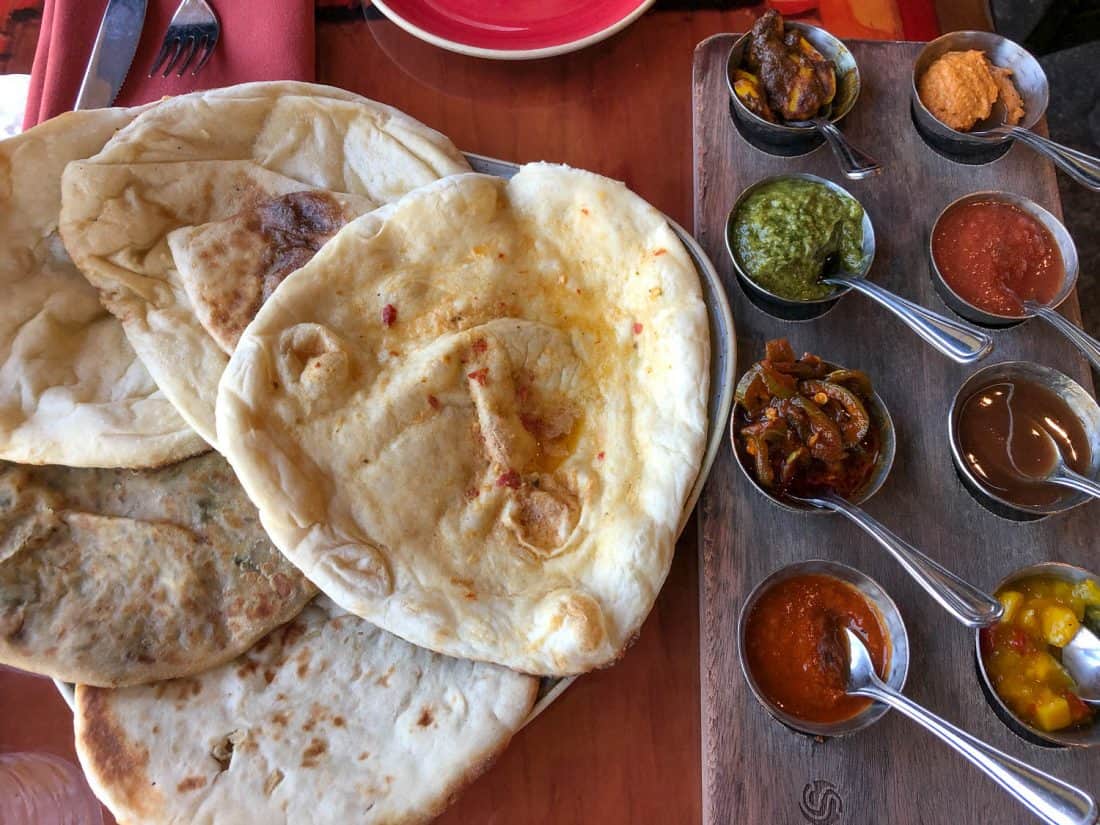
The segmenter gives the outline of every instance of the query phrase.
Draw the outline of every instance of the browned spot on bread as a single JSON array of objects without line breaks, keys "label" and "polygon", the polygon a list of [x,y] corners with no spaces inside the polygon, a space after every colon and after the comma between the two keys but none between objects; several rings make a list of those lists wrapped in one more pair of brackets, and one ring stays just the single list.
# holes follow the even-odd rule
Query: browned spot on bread
[{"label": "browned spot on bread", "polygon": [[112,690],[82,686],[78,695],[83,723],[78,734],[91,772],[98,777],[100,786],[110,787],[124,807],[138,816],[149,816],[159,805],[160,794],[154,789],[146,772],[149,762],[148,749],[127,739],[110,708],[109,698]]},{"label": "browned spot on bread", "polygon": [[382,687],[389,687],[389,678],[394,672],[395,669],[392,665],[386,672],[386,673],[376,679],[375,684]]},{"label": "browned spot on bread", "polygon": [[337,727],[341,727],[345,726],[346,722],[343,716],[337,715],[332,718],[333,725]]},{"label": "browned spot on bread", "polygon": [[286,726],[289,720],[287,712],[282,711],[277,711],[272,714],[272,722],[277,725]]},{"label": "browned spot on bread", "polygon": [[266,778],[263,788],[265,796],[270,796],[278,785],[282,782],[284,775],[282,771],[278,769],[274,769]]},{"label": "browned spot on bread", "polygon": [[358,761],[363,761],[370,757],[370,753],[365,751],[359,754],[357,758]]},{"label": "browned spot on bread", "polygon": [[422,710],[417,722],[420,727],[425,727],[429,726],[433,723],[434,719],[430,706],[425,706]]},{"label": "browned spot on bread", "polygon": [[318,763],[318,758],[327,751],[327,742],[318,738],[313,738],[310,743],[303,752],[301,764],[301,767],[306,768],[315,767]]},{"label": "browned spot on bread", "polygon": [[207,784],[206,778],[201,776],[190,776],[181,781],[177,786],[177,792],[184,793],[202,788]]}]

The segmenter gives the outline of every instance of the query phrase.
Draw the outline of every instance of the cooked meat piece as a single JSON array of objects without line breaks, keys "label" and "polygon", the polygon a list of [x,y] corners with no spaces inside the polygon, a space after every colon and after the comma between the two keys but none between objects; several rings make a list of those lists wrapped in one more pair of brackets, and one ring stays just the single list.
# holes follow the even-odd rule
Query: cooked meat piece
[{"label": "cooked meat piece", "polygon": [[795,31],[785,32],[782,19],[774,10],[770,9],[754,23],[746,63],[751,68],[758,67],[758,74],[766,92],[767,101],[772,111],[782,120],[806,120],[814,115],[835,96],[835,70],[829,62]]}]

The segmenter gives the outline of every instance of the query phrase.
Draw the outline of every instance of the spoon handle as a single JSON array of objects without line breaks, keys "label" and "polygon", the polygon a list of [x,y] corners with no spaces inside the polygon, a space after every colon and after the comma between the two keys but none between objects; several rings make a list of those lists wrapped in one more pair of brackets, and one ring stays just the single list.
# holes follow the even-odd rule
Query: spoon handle
[{"label": "spoon handle", "polygon": [[1097,807],[1095,801],[1083,791],[1008,755],[957,727],[875,679],[872,684],[849,692],[876,699],[894,708],[932,733],[985,773],[1027,808],[1050,825],[1091,825],[1097,818]]},{"label": "spoon handle", "polygon": [[838,276],[824,278],[823,282],[847,286],[866,295],[891,311],[920,337],[939,351],[958,363],[969,364],[981,359],[993,349],[993,339],[991,335],[968,323],[946,317],[905,299],[864,278]]},{"label": "spoon handle", "polygon": [[1051,307],[1029,301],[1024,303],[1026,309],[1049,323],[1056,328],[1072,342],[1088,359],[1096,369],[1100,371],[1100,342],[1090,336]]},{"label": "spoon handle", "polygon": [[1058,143],[1029,130],[1019,127],[1010,127],[1007,132],[1014,138],[1026,144],[1052,161],[1069,176],[1089,189],[1100,192],[1100,158]]},{"label": "spoon handle", "polygon": [[958,620],[968,627],[982,627],[995,623],[1004,612],[1000,602],[962,579],[910,545],[858,507],[834,494],[819,498],[810,500],[847,517],[866,532],[891,554],[925,591]]},{"label": "spoon handle", "polygon": [[837,126],[825,118],[818,118],[811,121],[828,143],[846,178],[854,180],[858,180],[879,174],[882,170],[881,164],[872,157],[850,143]]},{"label": "spoon handle", "polygon": [[1046,480],[1052,483],[1079,491],[1095,498],[1100,498],[1100,483],[1079,474],[1068,467],[1064,467]]}]

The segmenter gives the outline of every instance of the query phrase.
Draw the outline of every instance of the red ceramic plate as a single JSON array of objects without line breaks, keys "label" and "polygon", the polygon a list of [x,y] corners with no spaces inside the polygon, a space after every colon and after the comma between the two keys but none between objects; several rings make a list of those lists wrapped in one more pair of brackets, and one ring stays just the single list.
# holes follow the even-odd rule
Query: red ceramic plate
[{"label": "red ceramic plate", "polygon": [[610,36],[631,23],[651,5],[653,0],[508,0],[374,0],[373,5],[395,23],[416,37],[446,49],[474,56],[501,59],[529,59],[551,56],[582,48]]}]

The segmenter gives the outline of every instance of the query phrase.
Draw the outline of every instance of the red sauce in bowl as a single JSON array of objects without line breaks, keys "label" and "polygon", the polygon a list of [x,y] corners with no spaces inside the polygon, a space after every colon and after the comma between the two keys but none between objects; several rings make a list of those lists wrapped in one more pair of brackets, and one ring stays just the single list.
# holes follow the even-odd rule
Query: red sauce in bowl
[{"label": "red sauce in bowl", "polygon": [[759,690],[771,703],[789,714],[805,721],[828,724],[847,720],[866,708],[871,700],[845,694],[848,659],[843,627],[848,627],[860,637],[867,646],[877,673],[884,678],[888,655],[887,636],[877,611],[858,589],[834,577],[825,575],[800,575],[778,582],[763,593],[748,616],[745,631],[745,661]]},{"label": "red sauce in bowl", "polygon": [[943,279],[958,296],[975,307],[991,314],[1009,317],[1024,316],[1023,300],[1049,303],[1059,291],[1065,276],[1064,263],[1054,237],[1041,222],[1014,205],[994,200],[965,202],[949,209],[939,220],[932,236],[932,255]]}]

